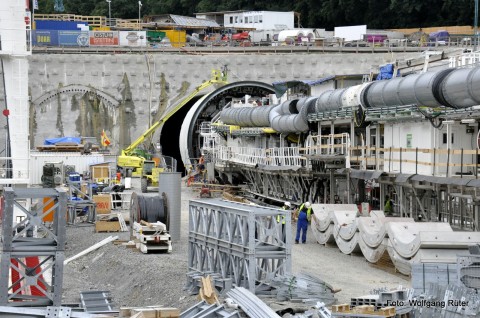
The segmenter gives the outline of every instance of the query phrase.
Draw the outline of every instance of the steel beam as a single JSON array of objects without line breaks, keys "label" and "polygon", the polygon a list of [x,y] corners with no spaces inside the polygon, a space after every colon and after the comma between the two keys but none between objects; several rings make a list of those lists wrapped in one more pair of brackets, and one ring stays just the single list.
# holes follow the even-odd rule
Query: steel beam
[{"label": "steel beam", "polygon": [[[25,306],[60,306],[62,298],[63,274],[63,266],[66,237],[65,233],[67,198],[66,191],[59,189],[19,189],[5,188],[4,192],[5,202],[5,208],[2,219],[3,246],[0,273],[0,306],[20,307]],[[37,200],[33,209],[29,210],[24,207],[20,200]],[[24,219],[17,223],[13,221],[14,210],[24,213]],[[44,218],[53,213],[53,222],[51,227],[47,227],[43,221]],[[53,206],[47,205],[53,201]],[[43,234],[34,236],[37,232]]]},{"label": "steel beam", "polygon": [[[244,286],[254,293],[257,283],[271,280],[274,276],[291,273],[291,236],[282,234],[291,232],[291,211],[254,206],[215,199],[211,200],[191,200],[189,207],[189,253],[188,262],[189,270],[193,271],[217,273],[223,278],[231,278],[236,286]],[[280,223],[285,217],[285,227]]]}]

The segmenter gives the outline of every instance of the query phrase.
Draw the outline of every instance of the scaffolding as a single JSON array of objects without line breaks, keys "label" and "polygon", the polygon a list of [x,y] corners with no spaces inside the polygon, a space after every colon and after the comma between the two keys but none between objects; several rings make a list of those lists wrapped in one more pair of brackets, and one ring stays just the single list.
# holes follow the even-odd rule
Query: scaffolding
[{"label": "scaffolding", "polygon": [[[265,282],[272,280],[276,275],[283,275],[291,273],[291,234],[291,211],[255,206],[216,199],[208,200],[191,200],[189,206],[189,236],[188,263],[189,271],[195,271],[203,273],[217,273],[224,279],[231,278],[233,283],[254,292]],[[284,227],[280,220],[285,220]]]},{"label": "scaffolding", "polygon": [[[67,194],[64,190],[47,188],[37,189],[30,188],[18,189],[8,187],[4,189],[5,207],[2,217],[3,248],[1,261],[0,294],[0,306],[22,307],[27,306],[60,306],[62,299],[63,271],[64,254],[66,238],[66,222]],[[20,202],[26,199],[39,201],[30,209],[25,208]],[[14,213],[19,211],[25,216],[18,224],[14,219]],[[49,228],[43,220],[53,213],[53,222]]]}]

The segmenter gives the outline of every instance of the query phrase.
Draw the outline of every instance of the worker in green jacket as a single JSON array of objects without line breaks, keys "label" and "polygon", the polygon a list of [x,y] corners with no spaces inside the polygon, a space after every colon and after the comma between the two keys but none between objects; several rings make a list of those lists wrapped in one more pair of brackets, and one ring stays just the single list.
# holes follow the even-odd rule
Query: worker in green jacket
[{"label": "worker in green jacket", "polygon": [[392,202],[389,196],[387,195],[385,196],[385,200],[384,211],[385,215],[392,215],[393,213],[393,207]]},{"label": "worker in green jacket", "polygon": [[[284,215],[277,215],[277,223],[281,223],[281,234],[282,242],[285,243],[286,243],[286,231],[285,227],[286,221],[286,216]],[[286,201],[283,206],[282,209],[285,210],[291,210],[292,206],[290,202]]]}]

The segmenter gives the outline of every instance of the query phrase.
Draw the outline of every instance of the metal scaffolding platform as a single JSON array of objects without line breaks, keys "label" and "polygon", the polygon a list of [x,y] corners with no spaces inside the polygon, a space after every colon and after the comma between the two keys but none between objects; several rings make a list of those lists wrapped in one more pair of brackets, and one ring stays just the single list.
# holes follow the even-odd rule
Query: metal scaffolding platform
[{"label": "metal scaffolding platform", "polygon": [[[189,254],[188,265],[190,271],[195,271],[221,274],[221,278],[231,278],[235,285],[245,287],[253,293],[259,284],[271,280],[277,275],[291,274],[291,235],[284,235],[291,232],[291,212],[287,211],[214,199],[207,200],[191,200],[189,206]],[[280,221],[285,217],[285,225]]]},{"label": "metal scaffolding platform", "polygon": [[[5,207],[2,220],[3,247],[1,260],[0,295],[0,306],[22,307],[27,306],[60,306],[62,298],[63,266],[66,235],[65,229],[66,223],[67,194],[64,190],[47,188],[39,189],[28,188],[22,189],[13,189],[8,187],[4,189]],[[30,210],[21,205],[22,200],[36,200]],[[53,213],[53,220],[51,227],[47,227],[42,220]],[[25,216],[18,224],[14,219],[14,213],[19,211]]]}]

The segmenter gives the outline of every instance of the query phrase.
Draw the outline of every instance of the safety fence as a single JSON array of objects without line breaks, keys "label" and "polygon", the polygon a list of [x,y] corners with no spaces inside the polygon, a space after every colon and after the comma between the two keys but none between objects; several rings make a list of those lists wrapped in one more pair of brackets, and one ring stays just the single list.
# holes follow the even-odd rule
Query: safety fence
[{"label": "safety fence", "polygon": [[428,175],[437,176],[455,176],[459,177],[468,176],[478,176],[478,168],[477,159],[480,153],[479,149],[418,148],[357,146],[349,148],[350,154],[350,160],[353,166],[363,169],[372,169],[381,171]]},{"label": "safety fence", "polygon": [[226,162],[226,161],[249,165],[283,166],[302,166],[302,160],[304,160],[300,154],[299,148],[295,147],[267,148],[269,149],[260,148],[242,147],[235,147],[219,146],[214,154],[214,158],[218,161]]},{"label": "safety fence", "polygon": [[480,63],[480,53],[471,53],[467,54],[463,54],[459,56],[454,56],[449,58],[449,67],[453,68],[455,67],[459,67],[478,64]]},{"label": "safety fence", "polygon": [[336,134],[313,136],[308,136],[305,142],[305,154],[312,155],[326,155],[347,154],[349,153],[350,139],[349,134],[345,133],[340,134]]}]

